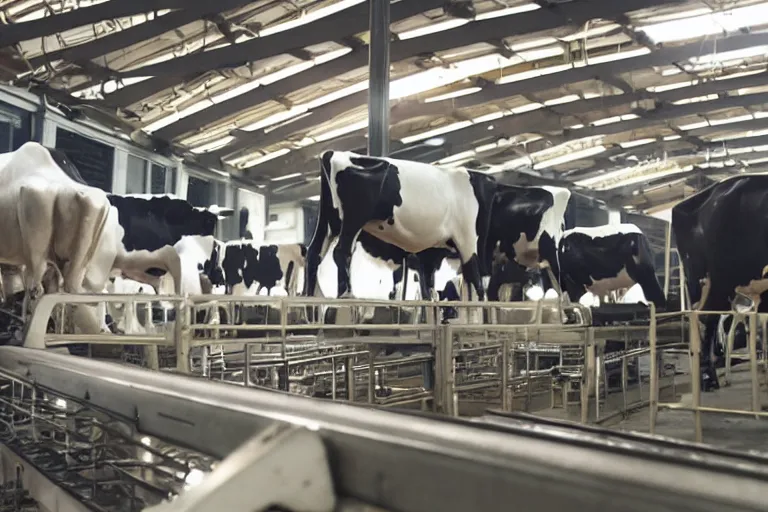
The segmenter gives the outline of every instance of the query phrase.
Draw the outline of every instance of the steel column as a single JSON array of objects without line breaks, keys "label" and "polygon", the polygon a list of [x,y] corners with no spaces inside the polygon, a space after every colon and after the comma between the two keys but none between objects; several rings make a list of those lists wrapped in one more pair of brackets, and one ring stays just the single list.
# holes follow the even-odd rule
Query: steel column
[{"label": "steel column", "polygon": [[369,56],[369,93],[368,116],[368,154],[374,156],[386,156],[389,152],[389,77],[390,55],[390,0],[369,0],[369,27],[370,33]]}]

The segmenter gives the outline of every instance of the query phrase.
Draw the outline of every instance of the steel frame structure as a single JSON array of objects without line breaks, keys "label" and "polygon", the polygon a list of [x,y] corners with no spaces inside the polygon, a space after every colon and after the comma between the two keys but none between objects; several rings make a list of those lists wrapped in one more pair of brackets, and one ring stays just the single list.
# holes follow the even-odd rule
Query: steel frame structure
[{"label": "steel frame structure", "polygon": [[[260,504],[285,503],[285,486],[274,479],[279,470],[302,471],[298,464],[319,469],[309,486],[323,492],[293,497],[292,505],[309,495],[323,498],[300,510],[332,510],[325,505],[349,498],[385,510],[415,511],[507,510],[511,502],[524,510],[555,511],[567,506],[595,508],[609,496],[615,509],[644,512],[650,507],[709,512],[763,510],[768,462],[758,457],[599,430],[564,432],[561,427],[479,423],[370,409],[343,404],[322,402],[276,393],[242,388],[43,351],[0,346],[0,371],[39,389],[55,389],[61,396],[86,398],[91,407],[124,418],[133,418],[137,433],[201,451],[224,462],[200,484],[200,489],[179,498],[179,507],[158,506],[156,510],[200,510],[199,504],[235,511],[264,509]],[[311,463],[300,457],[287,457],[301,443],[316,455]],[[232,489],[230,477],[240,474],[264,478]],[[248,448],[257,448],[262,457],[245,457]],[[268,443],[270,436],[286,439],[285,443]],[[621,443],[611,443],[610,436],[624,436]],[[322,495],[330,488],[336,496]],[[334,486],[326,486],[328,474]]]}]

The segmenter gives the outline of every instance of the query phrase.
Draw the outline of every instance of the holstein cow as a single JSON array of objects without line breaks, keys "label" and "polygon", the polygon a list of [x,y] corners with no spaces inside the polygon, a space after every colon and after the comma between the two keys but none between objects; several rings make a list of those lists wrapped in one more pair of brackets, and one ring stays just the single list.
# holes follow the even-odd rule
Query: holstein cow
[{"label": "holstein cow", "polygon": [[564,226],[564,216],[571,194],[568,189],[548,186],[536,187],[526,187],[498,184],[491,213],[491,225],[487,241],[487,255],[493,255],[493,262],[488,292],[489,300],[499,300],[498,292],[501,285],[508,283],[522,283],[528,279],[525,270],[543,269],[551,269],[554,276],[558,276],[557,244],[563,232]]},{"label": "holstein cow", "polygon": [[321,194],[317,228],[308,249],[306,289],[309,295],[314,294],[317,281],[317,269],[331,240],[339,238],[333,254],[338,274],[338,297],[352,296],[349,274],[352,249],[361,232],[365,231],[385,242],[413,254],[433,248],[455,249],[461,259],[463,272],[482,300],[485,294],[480,274],[490,216],[489,206],[495,190],[495,180],[487,175],[458,168],[443,168],[421,163],[385,158],[363,156],[349,152],[326,151],[321,157]]},{"label": "holstein cow", "polygon": [[[114,268],[128,275],[142,275],[147,269],[156,268],[170,272],[176,283],[180,281],[179,258],[170,246],[160,251],[127,251],[121,242],[125,233],[118,221],[118,211],[112,208],[106,193],[99,189],[77,183],[66,174],[52,157],[49,150],[37,143],[29,142],[14,152],[0,155],[0,206],[4,212],[0,221],[0,229],[5,236],[4,243],[0,247],[0,263],[24,267],[25,301],[37,298],[42,292],[42,280],[49,263],[61,271],[65,292],[81,293],[87,290],[101,292]],[[98,330],[99,323],[86,308],[76,308],[75,312],[82,322],[77,322],[86,330]]]},{"label": "holstein cow", "polygon": [[[659,308],[663,308],[667,302],[657,279],[653,261],[653,256],[647,238],[635,224],[619,224],[585,228],[579,227],[565,231],[559,245],[560,285],[568,294],[571,301],[576,302],[588,291],[600,298],[612,291],[631,287],[636,284],[640,285],[647,300],[651,301]],[[549,278],[543,280],[548,284]]]},{"label": "holstein cow", "polygon": [[[728,178],[678,203],[672,210],[672,224],[685,273],[686,285],[693,308],[704,311],[719,311],[730,310],[735,299],[740,295],[750,299],[759,312],[768,312],[768,302],[764,299],[768,286],[768,239],[763,234],[764,205],[768,194],[768,174],[746,174]],[[720,387],[715,370],[716,355],[713,351],[720,315],[701,315],[705,325],[701,356],[703,361],[703,389],[708,390]]]}]

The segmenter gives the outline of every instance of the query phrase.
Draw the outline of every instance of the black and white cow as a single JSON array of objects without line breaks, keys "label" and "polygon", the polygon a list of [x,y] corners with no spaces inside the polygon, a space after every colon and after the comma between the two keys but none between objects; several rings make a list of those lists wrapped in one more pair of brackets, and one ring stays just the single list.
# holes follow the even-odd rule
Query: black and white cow
[{"label": "black and white cow", "polygon": [[350,152],[327,151],[321,157],[321,195],[317,227],[307,254],[307,278],[305,282],[307,294],[312,296],[316,290],[318,268],[331,240],[338,239],[333,255],[338,274],[337,296],[351,296],[349,270],[354,242],[365,232],[408,253],[416,254],[433,248],[444,251],[456,250],[462,261],[463,271],[481,299],[485,296],[481,276],[485,245],[490,218],[490,204],[495,191],[495,180],[487,175],[462,169],[445,169],[422,163],[358,155]]},{"label": "black and white cow", "polygon": [[[558,256],[560,268],[559,278],[562,289],[567,292],[571,301],[577,302],[587,291],[601,298],[612,291],[627,288],[639,284],[647,300],[653,302],[657,308],[664,308],[667,302],[657,279],[651,250],[647,238],[635,224],[618,224],[593,227],[578,227],[565,231],[559,244]],[[544,276],[545,288],[550,286],[548,276]]]},{"label": "black and white cow", "polygon": [[[765,299],[768,288],[768,239],[764,234],[765,203],[768,198],[768,174],[745,174],[726,179],[678,203],[672,210],[672,226],[685,273],[687,291],[693,308],[704,311],[728,311],[739,294],[753,301],[759,312],[768,312],[768,303]],[[720,315],[701,315],[705,327],[702,347],[703,387],[706,390],[719,388],[715,367],[714,343]]]},{"label": "black and white cow", "polygon": [[557,244],[563,232],[564,226],[564,217],[571,194],[569,190],[561,187],[541,186],[527,187],[498,184],[494,198],[486,254],[493,255],[493,261],[488,292],[490,300],[498,300],[500,285],[508,283],[518,283],[522,285],[527,278],[526,270],[551,269],[555,277],[559,272],[557,260]]},{"label": "black and white cow", "polygon": [[[100,293],[114,270],[130,275],[139,275],[152,268],[168,271],[176,283],[180,281],[179,258],[171,246],[155,251],[144,250],[138,251],[127,250],[122,244],[124,232],[118,221],[118,213],[111,205],[106,193],[99,189],[76,182],[62,170],[48,149],[37,143],[30,142],[13,152],[0,155],[0,207],[4,213],[0,218],[0,226],[5,238],[0,247],[0,263],[25,268],[25,287],[28,297],[35,298],[42,292],[42,279],[50,265],[61,273],[65,292],[81,293],[87,290]],[[100,324],[87,307],[77,307],[74,314],[82,321],[76,320],[86,332],[98,331]]]}]

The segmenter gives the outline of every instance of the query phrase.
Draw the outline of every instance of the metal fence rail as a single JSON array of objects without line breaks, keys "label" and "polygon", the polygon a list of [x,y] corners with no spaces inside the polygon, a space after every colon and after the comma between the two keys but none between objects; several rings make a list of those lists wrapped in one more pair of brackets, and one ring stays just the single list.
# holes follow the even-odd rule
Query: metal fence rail
[{"label": "metal fence rail", "polygon": [[[512,503],[518,510],[559,511],[568,508],[598,509],[610,495],[612,510],[645,512],[650,509],[707,512],[765,510],[766,466],[748,458],[736,467],[692,464],[689,456],[633,450],[630,438],[612,447],[584,435],[578,444],[563,433],[543,427],[532,429],[479,425],[466,421],[384,411],[339,403],[315,401],[276,392],[252,390],[44,351],[0,346],[0,370],[16,375],[37,389],[53,388],[67,396],[87,400],[93,407],[115,416],[132,419],[138,432],[223,459],[256,433],[275,428],[277,424],[305,427],[319,436],[325,449],[338,499],[353,498],[385,510],[424,511],[508,510]],[[240,498],[247,502],[248,486],[242,486]]]}]

